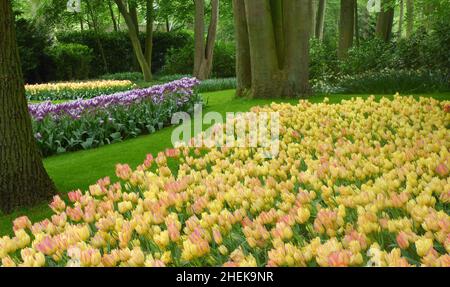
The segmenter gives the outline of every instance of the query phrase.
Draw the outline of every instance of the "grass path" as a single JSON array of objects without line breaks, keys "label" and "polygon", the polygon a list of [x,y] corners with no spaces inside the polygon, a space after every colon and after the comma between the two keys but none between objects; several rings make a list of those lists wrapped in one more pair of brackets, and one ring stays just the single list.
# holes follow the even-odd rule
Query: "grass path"
[{"label": "grass path", "polygon": [[[89,150],[63,154],[44,159],[45,167],[57,186],[59,191],[64,194],[72,190],[78,189],[85,190],[99,179],[109,175],[113,181],[117,178],[114,176],[116,163],[128,163],[133,168],[142,163],[148,153],[155,154],[171,146],[170,138],[174,127],[169,127],[151,135],[141,136],[124,142]],[[203,112],[213,111],[218,112],[224,115],[228,112],[248,111],[252,106],[269,104],[274,101],[270,99],[257,99],[253,100],[245,99],[234,99],[234,90],[227,90],[218,92],[206,93],[202,96],[208,101],[208,105]],[[52,213],[46,202],[32,208],[22,209],[8,215],[0,215],[0,235],[8,234],[12,234],[12,220],[21,215],[26,215],[34,222],[38,221],[50,216]],[[367,95],[332,95],[329,102],[336,103],[342,100],[357,96],[367,97]],[[440,100],[450,100],[450,93],[438,94],[428,95]],[[309,99],[312,102],[319,102],[323,100],[324,96],[315,96]],[[285,102],[295,103],[299,100],[277,100],[276,102],[284,101]]]}]

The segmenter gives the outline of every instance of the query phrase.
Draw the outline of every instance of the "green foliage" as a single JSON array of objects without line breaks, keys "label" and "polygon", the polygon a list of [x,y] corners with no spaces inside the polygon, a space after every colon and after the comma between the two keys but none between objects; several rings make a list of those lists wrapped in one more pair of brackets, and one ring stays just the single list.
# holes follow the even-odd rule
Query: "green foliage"
[{"label": "green foliage", "polygon": [[[189,44],[183,47],[169,50],[165,64],[161,72],[163,75],[180,74],[192,74],[194,63],[194,43],[192,40]],[[213,67],[212,76],[216,78],[220,78],[235,77],[235,50],[233,44],[224,42],[217,42],[215,46],[213,61]]]},{"label": "green foliage", "polygon": [[[58,41],[65,43],[77,43],[85,45],[91,48],[94,56],[91,67],[91,77],[97,77],[106,73],[115,73],[140,71],[139,66],[135,58],[130,39],[126,32],[119,32],[101,33],[97,35],[92,31],[87,30],[82,32],[78,31],[70,32],[65,32],[57,34]],[[152,72],[157,73],[164,64],[166,55],[169,49],[176,47],[184,47],[192,38],[187,32],[172,32],[168,33],[162,32],[155,32],[153,36],[152,67]],[[107,67],[104,66],[100,48],[98,44],[99,39],[106,57]],[[144,47],[145,39],[145,33],[140,33],[141,46]]]},{"label": "green foliage", "polygon": [[45,52],[51,45],[50,37],[45,29],[26,19],[17,17],[15,24],[17,41],[21,63],[22,70],[24,77],[25,83],[33,83],[46,81],[48,80],[47,76],[50,72],[49,67],[51,67],[50,57]]},{"label": "green foliage", "polygon": [[70,44],[60,43],[48,49],[48,53],[56,67],[56,80],[74,80],[87,79],[89,75],[90,68],[90,64],[93,56],[92,54],[92,50],[87,46],[80,44],[68,43]]},{"label": "green foliage", "polygon": [[344,77],[339,83],[340,91],[347,93],[381,93],[392,94],[397,92],[404,93],[415,93],[438,92],[450,91],[450,78],[449,74],[440,71],[400,70],[386,69],[379,71],[371,71],[360,74],[348,76]]}]

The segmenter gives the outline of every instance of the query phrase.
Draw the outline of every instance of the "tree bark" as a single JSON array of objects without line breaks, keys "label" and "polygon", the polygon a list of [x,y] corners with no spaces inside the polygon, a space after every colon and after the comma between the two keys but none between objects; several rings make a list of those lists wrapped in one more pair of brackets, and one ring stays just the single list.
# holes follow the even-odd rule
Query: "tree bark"
[{"label": "tree bark", "polygon": [[116,32],[118,31],[118,27],[116,19],[114,13],[112,5],[111,0],[108,0],[107,3],[108,3],[108,7],[110,12],[111,19],[113,24],[114,31]]},{"label": "tree bark", "polygon": [[407,12],[406,10],[407,18],[407,23],[406,34],[407,38],[411,37],[412,33],[413,35],[414,25],[414,1],[412,0],[407,0],[406,2],[406,6]]},{"label": "tree bark", "polygon": [[236,71],[237,85],[236,94],[239,98],[247,95],[251,88],[251,74],[250,51],[248,35],[246,14],[245,13],[245,0],[233,0],[234,21],[235,25],[236,43]]},{"label": "tree bark", "polygon": [[43,165],[41,156],[32,131],[31,120],[28,110],[26,98],[14,27],[14,22],[11,4],[12,1],[0,0],[0,48],[0,208],[2,212],[8,213],[19,207],[31,206],[51,198],[56,192],[56,187],[48,175]]},{"label": "tree bark", "polygon": [[355,0],[341,0],[340,16],[339,27],[339,37],[338,58],[342,60],[347,57],[348,50],[352,47],[353,43],[354,33],[354,24],[355,26],[354,12]]},{"label": "tree bark", "polygon": [[140,66],[142,72],[144,76],[144,80],[148,82],[152,80],[152,76],[150,68],[147,62],[141,46],[135,24],[132,18],[126,8],[125,4],[120,0],[114,0],[118,7],[119,11],[122,15],[125,20],[126,24],[128,28],[128,32],[133,48],[136,57]]},{"label": "tree bark", "polygon": [[194,67],[193,75],[201,80],[211,77],[213,60],[214,48],[217,31],[219,8],[219,0],[211,0],[211,16],[205,45],[204,34],[204,19],[205,7],[204,0],[195,0],[195,23],[194,32],[195,36]]},{"label": "tree bark", "polygon": [[151,70],[152,64],[152,60],[153,40],[153,32],[154,10],[153,3],[154,5],[154,0],[146,0],[146,30],[145,51],[145,57],[150,70]]},{"label": "tree bark", "polygon": [[284,0],[285,5],[284,9],[286,38],[286,61],[285,59],[286,66],[284,67],[287,77],[283,87],[282,96],[291,98],[308,96],[311,92],[309,82],[309,40],[312,35],[311,25],[313,25],[311,18],[315,18],[315,9],[312,8],[314,2],[310,0]]},{"label": "tree bark", "polygon": [[139,34],[139,24],[137,10],[137,4],[135,1],[137,0],[128,0],[128,5],[129,13],[136,30],[136,33]]},{"label": "tree bark", "polygon": [[311,22],[309,28],[310,26],[310,31],[309,36],[310,34],[313,38],[314,37],[316,33],[317,14],[318,8],[318,4],[319,6],[318,0],[311,0],[312,4],[309,6],[310,12],[309,12],[311,16],[309,18]]},{"label": "tree bark", "polygon": [[309,76],[309,40],[311,36],[311,29],[313,13],[312,0],[233,0],[233,5],[236,31],[237,59],[236,70],[238,87],[237,88],[237,96],[247,96],[253,98],[296,97],[310,95]]},{"label": "tree bark", "polygon": [[[392,31],[394,15],[394,8],[392,7],[385,7],[387,8],[382,8],[381,12],[378,15],[376,28],[376,32],[375,33],[378,38],[386,42],[390,41],[392,35]],[[392,4],[391,0],[385,0],[381,3],[385,4],[383,6]]]},{"label": "tree bark", "polygon": [[251,59],[252,81],[252,89],[250,97],[254,98],[258,97],[263,98],[280,97],[283,84],[283,75],[279,68],[277,48],[275,42],[275,37],[269,0],[247,0],[245,5],[249,38],[249,43]]},{"label": "tree bark", "polygon": [[326,9],[326,0],[319,0],[318,8],[317,11],[316,22],[315,37],[321,41],[323,40],[324,32],[324,28]]}]

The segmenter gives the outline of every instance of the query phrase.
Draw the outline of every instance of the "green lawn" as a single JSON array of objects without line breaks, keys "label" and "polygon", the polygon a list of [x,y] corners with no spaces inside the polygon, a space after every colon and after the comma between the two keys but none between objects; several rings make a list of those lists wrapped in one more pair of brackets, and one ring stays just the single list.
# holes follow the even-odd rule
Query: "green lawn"
[{"label": "green lawn", "polygon": [[[116,163],[128,163],[134,168],[144,160],[146,154],[151,153],[155,154],[171,146],[170,138],[174,127],[169,127],[151,135],[142,136],[137,138],[91,150],[68,153],[47,158],[44,161],[46,169],[55,182],[61,193],[65,193],[78,188],[84,190],[90,185],[94,183],[100,178],[110,176],[112,180],[115,180],[115,167]],[[227,90],[218,92],[206,93],[203,95],[208,104],[204,111],[215,111],[224,115],[227,112],[248,111],[252,106],[269,104],[274,101],[269,99],[257,99],[253,100],[245,99],[234,99],[234,90]],[[22,209],[8,215],[0,215],[0,235],[8,234],[12,234],[12,220],[21,215],[27,215],[33,222],[38,221],[50,216],[52,212],[45,202],[32,208]],[[349,99],[356,96],[368,97],[366,95],[331,95],[330,102],[335,103],[339,102],[343,99]],[[426,95],[441,100],[450,100],[450,93]],[[309,99],[312,102],[319,102],[323,100],[324,96],[314,96]],[[277,100],[276,102],[284,101],[294,103],[298,100]]]}]

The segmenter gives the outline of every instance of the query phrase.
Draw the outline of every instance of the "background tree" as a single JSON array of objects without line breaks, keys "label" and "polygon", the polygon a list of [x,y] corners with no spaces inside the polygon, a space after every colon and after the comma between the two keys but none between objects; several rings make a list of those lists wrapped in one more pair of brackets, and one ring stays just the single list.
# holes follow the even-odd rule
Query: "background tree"
[{"label": "background tree", "polygon": [[41,202],[50,198],[56,191],[54,184],[46,172],[32,131],[31,120],[28,110],[25,92],[14,27],[14,22],[10,0],[0,0],[0,48],[0,210],[4,212],[10,212],[19,207],[30,206]]},{"label": "background tree", "polygon": [[326,11],[326,7],[327,1],[325,0],[319,0],[318,5],[317,11],[316,22],[315,37],[321,41],[323,40],[324,33],[325,19]]},{"label": "background tree", "polygon": [[394,18],[394,1],[390,0],[383,0],[382,3],[382,7],[381,11],[378,15],[376,27],[376,31],[375,33],[378,38],[384,40],[382,41],[388,42],[391,38],[392,34],[392,30]]},{"label": "background tree", "polygon": [[[251,97],[295,97],[304,96],[310,94],[309,77],[309,38],[311,34],[312,0],[306,0],[263,1],[257,0],[236,0],[233,2],[236,20],[236,36],[237,46],[244,50],[237,58],[238,95],[247,95]],[[250,69],[244,56],[250,54]],[[247,22],[247,30],[243,27]]]},{"label": "background tree", "polygon": [[[152,75],[150,67],[145,56],[139,40],[138,32],[137,27],[136,20],[133,20],[133,13],[130,13],[129,8],[126,7],[122,0],[114,0],[117,5],[119,10],[121,14],[125,20],[128,30],[129,37],[133,47],[133,50],[137,59],[142,72],[144,76],[144,81],[149,81],[152,79]],[[131,7],[133,7],[134,3]]]},{"label": "background tree", "polygon": [[410,38],[413,32],[414,28],[414,0],[406,0],[406,20],[407,22],[406,35],[409,39]]},{"label": "background tree", "polygon": [[355,6],[356,2],[353,0],[341,0],[340,18],[339,25],[339,37],[338,58],[342,59],[346,58],[348,50],[352,47],[353,43],[354,34],[355,28]]},{"label": "background tree", "polygon": [[217,32],[219,9],[219,0],[211,0],[211,13],[209,25],[206,38],[206,44],[204,38],[205,30],[204,32],[205,25],[204,21],[205,13],[205,0],[194,0],[195,4],[195,12],[194,35],[195,46],[194,49],[194,66],[193,75],[201,80],[209,78],[212,71],[214,48]]}]

